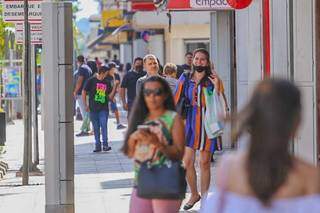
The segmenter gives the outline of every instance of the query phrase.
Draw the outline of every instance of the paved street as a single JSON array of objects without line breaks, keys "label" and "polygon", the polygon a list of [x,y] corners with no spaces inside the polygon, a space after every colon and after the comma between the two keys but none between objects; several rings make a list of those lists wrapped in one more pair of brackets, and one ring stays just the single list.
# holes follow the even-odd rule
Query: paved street
[{"label": "paved street", "polygon": [[[132,161],[121,154],[119,150],[122,144],[122,140],[125,130],[116,130],[115,118],[111,118],[108,123],[109,127],[109,138],[112,147],[112,151],[107,153],[92,153],[94,137],[92,136],[79,138],[75,138],[75,204],[77,213],[99,212],[110,213],[128,212],[129,202],[131,190],[133,174],[132,169]],[[16,178],[15,173],[20,167],[22,162],[23,144],[23,124],[20,119],[14,123],[16,124],[7,126],[7,140],[6,153],[1,158],[9,163],[10,171],[0,183],[0,212],[21,213],[21,212],[44,213],[45,200],[44,191],[44,176],[40,177],[30,177],[30,186],[21,186],[21,178]],[[40,149],[40,164],[39,168],[43,171],[44,167],[43,140],[43,132],[40,131],[41,136]],[[75,130],[80,129],[80,121],[75,121]],[[194,210],[188,212],[197,212],[199,205],[197,205]]]}]

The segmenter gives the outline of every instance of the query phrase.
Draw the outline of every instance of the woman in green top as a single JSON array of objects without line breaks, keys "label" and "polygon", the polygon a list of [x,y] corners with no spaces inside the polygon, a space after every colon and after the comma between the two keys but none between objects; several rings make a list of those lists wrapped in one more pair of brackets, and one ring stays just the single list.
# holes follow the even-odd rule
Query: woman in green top
[{"label": "woman in green top", "polygon": [[[140,163],[151,159],[153,164],[161,164],[168,160],[182,160],[184,152],[184,125],[182,120],[175,111],[175,107],[173,97],[169,86],[163,78],[156,76],[151,76],[143,84],[134,104],[124,144],[122,148],[123,152],[130,158],[135,159],[135,183],[137,185],[136,178],[139,171]],[[137,212],[141,213],[148,212],[178,212],[181,204],[182,200],[146,199],[138,197],[134,186],[131,198],[130,207],[130,212],[133,213]],[[144,124],[143,128],[138,126]],[[169,177],[172,178],[179,178],[177,177]]]}]

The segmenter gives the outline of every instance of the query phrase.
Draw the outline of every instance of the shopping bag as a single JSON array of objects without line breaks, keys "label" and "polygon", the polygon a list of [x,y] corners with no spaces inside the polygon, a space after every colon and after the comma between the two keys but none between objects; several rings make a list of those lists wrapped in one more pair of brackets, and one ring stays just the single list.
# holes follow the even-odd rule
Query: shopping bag
[{"label": "shopping bag", "polygon": [[224,113],[220,97],[219,96],[215,90],[211,91],[210,92],[207,88],[203,88],[206,103],[205,120],[206,121],[204,121],[206,133],[209,139],[213,139],[221,135],[222,135],[223,131],[224,125],[222,121],[222,116],[223,118]]}]

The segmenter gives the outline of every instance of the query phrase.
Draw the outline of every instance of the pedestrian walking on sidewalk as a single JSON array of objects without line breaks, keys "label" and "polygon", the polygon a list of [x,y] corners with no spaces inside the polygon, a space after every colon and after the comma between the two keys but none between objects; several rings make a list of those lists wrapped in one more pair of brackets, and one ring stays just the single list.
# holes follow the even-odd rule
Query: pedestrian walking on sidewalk
[{"label": "pedestrian walking on sidewalk", "polygon": [[145,74],[144,76],[139,78],[136,83],[136,94],[138,94],[141,87],[141,86],[146,79],[151,76],[160,76],[159,71],[159,64],[158,60],[155,55],[151,54],[147,54],[143,59],[143,65],[146,72],[146,76]]},{"label": "pedestrian walking on sidewalk", "polygon": [[214,153],[217,141],[217,137],[211,137],[213,132],[209,132],[205,125],[206,119],[210,117],[207,116],[206,111],[214,107],[214,106],[207,104],[206,97],[207,93],[213,94],[214,92],[219,93],[215,88],[219,88],[219,82],[217,77],[211,73],[210,60],[209,53],[204,49],[198,49],[194,51],[192,69],[191,74],[185,73],[180,76],[175,94],[175,103],[179,104],[183,99],[184,101],[185,109],[184,110],[186,118],[186,125],[185,130],[186,138],[185,143],[186,147],[185,154],[183,161],[187,172],[187,179],[191,192],[191,196],[188,202],[185,204],[184,209],[187,210],[191,209],[201,198],[197,188],[197,177],[195,167],[196,150],[200,150],[200,171],[201,177],[200,179],[201,195],[205,196],[209,188],[211,176],[210,165],[211,155]]},{"label": "pedestrian walking on sidewalk", "polygon": [[249,144],[248,148],[231,155],[224,156],[217,170],[217,184],[213,192],[209,194],[202,210],[205,213],[217,213],[221,212],[230,213],[238,212],[255,213],[265,212],[276,213],[290,212],[291,213],[316,213],[320,212],[320,172],[318,168],[294,156],[290,149],[293,140],[298,130],[301,120],[301,97],[299,89],[289,81],[273,79],[275,80],[266,80],[258,84],[248,104],[242,112],[240,112],[236,120],[238,128],[235,139],[244,134],[249,136]]},{"label": "pedestrian walking on sidewalk", "polygon": [[[150,165],[151,171],[158,171],[162,169],[170,169],[169,164],[174,169],[174,162],[178,162],[181,168],[181,162],[184,152],[184,125],[182,120],[179,115],[175,112],[175,107],[173,97],[168,84],[161,76],[151,76],[142,83],[141,88],[136,99],[132,110],[132,114],[126,135],[124,145],[122,149],[126,156],[135,160],[135,178],[133,191],[131,196],[130,207],[130,213],[148,213],[152,212],[159,213],[171,213],[178,212],[183,198],[184,198],[186,185],[185,180],[185,174],[182,170],[175,176],[166,176],[163,178],[159,178],[160,175],[166,175],[166,173],[158,174],[158,179],[150,179],[140,182],[142,178],[146,176],[146,170],[141,170],[145,164]],[[162,197],[164,192],[160,193],[161,189],[168,188],[168,183],[177,182],[181,183],[181,193],[168,195],[168,197]],[[146,190],[140,189],[144,187],[152,191],[152,195],[145,199]],[[152,182],[156,187],[151,190],[148,186]],[[169,188],[173,191],[173,188]]]},{"label": "pedestrian walking on sidewalk", "polygon": [[[108,67],[111,69],[107,72],[106,79],[107,80],[111,82],[111,83],[112,88],[115,84],[120,85],[120,76],[117,72],[117,70],[118,66],[113,62],[108,63]],[[116,121],[117,125],[117,129],[123,129],[127,127],[120,123],[120,114],[117,106],[116,99],[117,98],[112,98],[114,99],[109,99],[109,103],[111,111],[111,112],[115,114]],[[116,92],[117,94],[117,91]]]},{"label": "pedestrian walking on sidewalk", "polygon": [[95,147],[94,152],[101,152],[100,128],[101,129],[103,146],[103,151],[108,151],[112,149],[108,144],[107,122],[109,113],[108,104],[109,100],[114,98],[115,93],[119,83],[115,83],[113,87],[111,86],[111,82],[105,79],[107,73],[111,68],[107,66],[101,66],[99,70],[97,75],[92,76],[87,82],[82,92],[83,102],[87,104],[87,93],[89,96],[89,106],[86,104],[86,111],[90,113],[90,118],[94,129],[95,143]]},{"label": "pedestrian walking on sidewalk", "polygon": [[185,54],[185,64],[178,66],[177,71],[178,69],[177,73],[177,77],[180,78],[180,76],[184,73],[192,72],[191,71],[192,64],[193,58],[193,54],[192,52],[188,52],[186,53]]},{"label": "pedestrian walking on sidewalk", "polygon": [[121,85],[120,94],[123,106],[124,109],[128,111],[128,118],[132,108],[134,100],[136,96],[136,83],[139,78],[144,76],[146,73],[143,69],[143,59],[139,57],[138,57],[134,59],[133,68],[133,69],[126,73],[122,80]]},{"label": "pedestrian walking on sidewalk", "polygon": [[178,83],[177,76],[177,66],[175,64],[171,63],[166,63],[164,67],[164,73],[165,79],[168,83],[172,92],[173,94],[175,90]]},{"label": "pedestrian walking on sidewalk", "polygon": [[88,68],[89,66],[91,70],[91,75],[90,78],[93,74],[94,75],[98,72],[98,68],[96,62],[91,60],[89,61],[87,61]]},{"label": "pedestrian walking on sidewalk", "polygon": [[79,106],[82,118],[81,132],[75,135],[78,136],[87,136],[89,135],[90,127],[90,120],[89,115],[86,111],[86,103],[84,103],[81,94],[84,87],[84,86],[91,75],[91,69],[85,64],[85,60],[83,55],[78,55],[77,60],[78,69],[75,73],[75,80],[76,80],[73,94],[75,99]]}]

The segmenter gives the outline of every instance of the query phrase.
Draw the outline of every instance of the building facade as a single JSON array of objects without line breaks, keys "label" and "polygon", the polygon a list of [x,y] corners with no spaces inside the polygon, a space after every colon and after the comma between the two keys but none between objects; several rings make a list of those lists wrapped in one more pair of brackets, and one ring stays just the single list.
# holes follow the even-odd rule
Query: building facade
[{"label": "building facade", "polygon": [[302,125],[297,136],[293,141],[292,150],[298,156],[306,160],[315,164],[319,163],[319,89],[320,85],[319,76],[319,35],[319,2],[315,0],[253,0],[251,4],[248,8],[234,12],[230,11],[219,11],[211,13],[211,51],[221,76],[228,86],[227,94],[235,110],[240,110],[249,98],[254,87],[258,81],[266,77],[279,77],[291,80],[300,88],[303,96],[303,118]]},{"label": "building facade", "polygon": [[176,13],[171,13],[171,27],[169,24],[169,19],[166,12],[146,12],[142,11],[140,12],[136,12],[133,17],[133,25],[135,29],[141,31],[146,29],[157,30],[161,30],[162,33],[156,34],[151,36],[150,40],[140,52],[137,52],[141,57],[147,53],[152,53],[160,57],[160,62],[170,62],[178,64],[184,64],[184,54],[189,51],[192,51],[196,48],[203,47],[209,50],[210,38],[210,12],[205,12],[187,11]]}]

